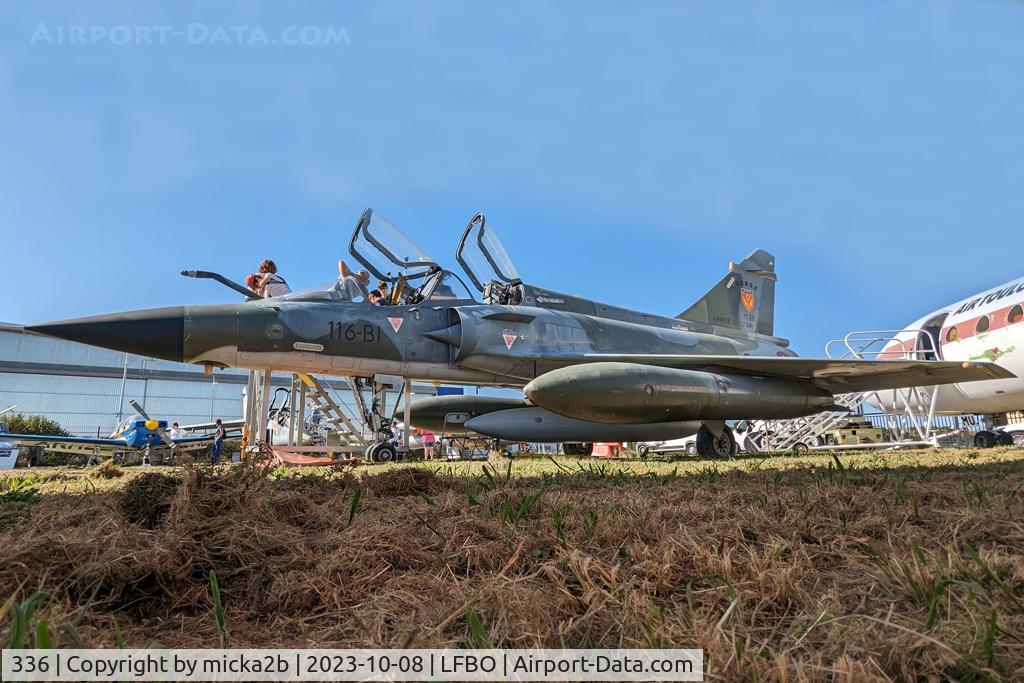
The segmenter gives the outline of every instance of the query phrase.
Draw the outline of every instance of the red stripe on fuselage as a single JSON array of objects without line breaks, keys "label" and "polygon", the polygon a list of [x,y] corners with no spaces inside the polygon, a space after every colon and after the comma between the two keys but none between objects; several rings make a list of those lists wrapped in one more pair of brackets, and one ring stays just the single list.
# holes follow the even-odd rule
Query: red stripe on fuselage
[{"label": "red stripe on fuselage", "polygon": [[921,349],[917,349],[917,338],[915,334],[915,337],[901,342],[898,341],[886,347],[883,352],[878,355],[878,360],[914,360],[915,351],[921,351]]},{"label": "red stripe on fuselage", "polygon": [[[944,346],[951,343],[1001,329],[1013,324],[1018,324],[1020,320],[1013,323],[1009,322],[1009,315],[1012,309],[1023,304],[1017,302],[1012,304],[972,318],[942,328],[941,335],[941,344]],[[989,328],[981,332],[977,330],[978,323],[983,317],[987,317],[989,321]],[[954,328],[956,329],[956,338],[948,341],[949,331]]]},{"label": "red stripe on fuselage", "polygon": [[[1010,323],[1009,318],[1010,312],[1017,306],[1024,306],[1023,303],[1013,303],[985,314],[942,328],[940,332],[940,348],[958,341],[1001,329],[1013,324],[1019,324],[1021,320]],[[919,354],[925,350],[917,348],[917,339],[915,335],[912,339],[891,343],[879,354],[878,359],[901,360],[912,359],[916,350]],[[989,328],[983,332],[977,332],[978,321],[986,315],[989,319]],[[957,335],[954,340],[947,341],[949,331],[956,327]]]}]

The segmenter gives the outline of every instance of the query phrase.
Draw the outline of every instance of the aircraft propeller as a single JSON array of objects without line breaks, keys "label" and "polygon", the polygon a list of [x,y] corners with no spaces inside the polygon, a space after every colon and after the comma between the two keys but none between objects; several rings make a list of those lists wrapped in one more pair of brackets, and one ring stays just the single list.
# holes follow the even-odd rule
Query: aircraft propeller
[{"label": "aircraft propeller", "polygon": [[[159,426],[159,422],[150,418],[143,408],[135,401],[131,399],[130,403],[131,407],[148,423],[145,425],[157,434],[166,446],[171,447],[174,445],[173,440],[168,436],[163,428]],[[151,428],[149,424],[155,424],[156,426]]]}]

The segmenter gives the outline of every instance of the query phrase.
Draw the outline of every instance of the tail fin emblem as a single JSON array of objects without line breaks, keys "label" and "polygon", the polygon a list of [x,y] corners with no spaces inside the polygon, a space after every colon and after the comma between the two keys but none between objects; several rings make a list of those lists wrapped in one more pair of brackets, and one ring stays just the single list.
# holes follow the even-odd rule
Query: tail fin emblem
[{"label": "tail fin emblem", "polygon": [[741,302],[744,308],[748,313],[752,312],[756,302],[754,291],[746,288],[742,288],[740,296]]}]

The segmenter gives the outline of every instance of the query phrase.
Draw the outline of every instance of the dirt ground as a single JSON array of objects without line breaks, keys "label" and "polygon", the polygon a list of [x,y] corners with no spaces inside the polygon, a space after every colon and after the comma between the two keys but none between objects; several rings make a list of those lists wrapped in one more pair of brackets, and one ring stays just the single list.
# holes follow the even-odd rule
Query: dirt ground
[{"label": "dirt ground", "polygon": [[0,639],[4,644],[71,646],[259,647],[703,647],[708,680],[1024,680],[1024,450],[814,454],[728,461],[607,462],[566,458],[478,463],[433,463],[299,472],[245,467],[18,470],[0,476]]}]

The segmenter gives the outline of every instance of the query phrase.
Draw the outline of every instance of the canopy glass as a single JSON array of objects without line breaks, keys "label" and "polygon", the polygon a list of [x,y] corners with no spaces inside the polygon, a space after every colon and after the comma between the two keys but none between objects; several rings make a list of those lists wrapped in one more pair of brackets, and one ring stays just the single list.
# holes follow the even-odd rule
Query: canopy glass
[{"label": "canopy glass", "polygon": [[394,282],[403,277],[407,280],[413,280],[425,277],[441,269],[437,262],[398,227],[379,214],[368,208],[364,211],[353,233],[349,246],[349,252],[373,275],[380,280]]},{"label": "canopy glass", "polygon": [[521,277],[494,229],[488,223],[483,213],[477,213],[469,223],[463,235],[456,253],[456,258],[479,291],[484,291],[486,284],[495,281],[505,284],[517,284],[521,282]]}]

